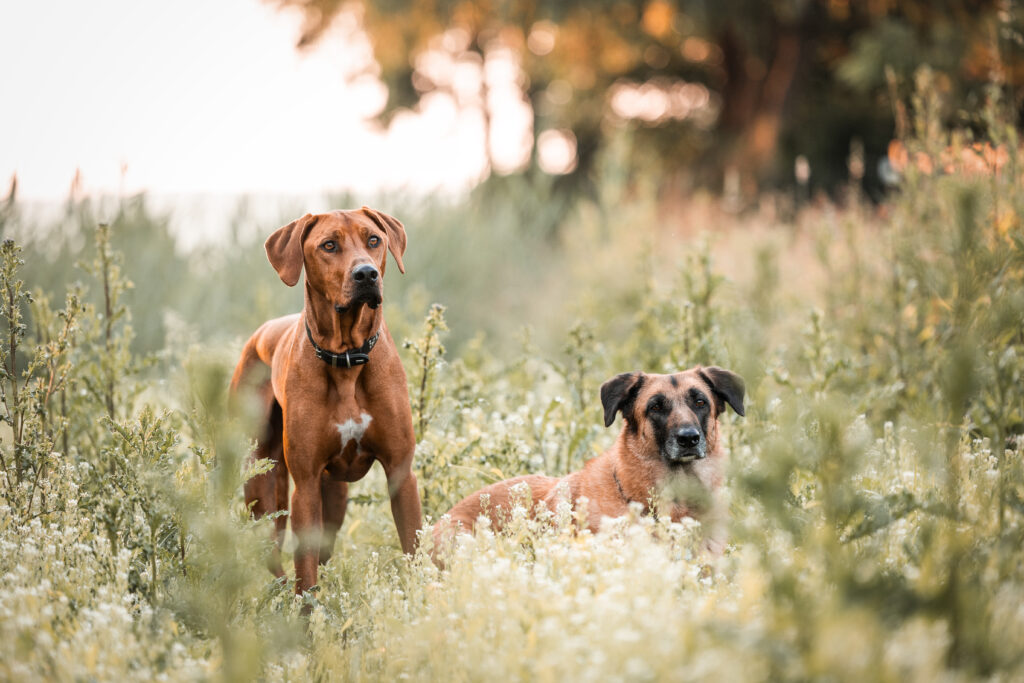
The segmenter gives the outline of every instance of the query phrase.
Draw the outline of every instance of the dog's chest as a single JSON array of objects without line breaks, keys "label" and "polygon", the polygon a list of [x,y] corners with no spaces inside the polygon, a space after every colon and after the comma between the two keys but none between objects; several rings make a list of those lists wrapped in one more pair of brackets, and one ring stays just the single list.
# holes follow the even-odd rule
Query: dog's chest
[{"label": "dog's chest", "polygon": [[334,424],[336,430],[339,438],[340,448],[341,452],[345,451],[350,445],[354,445],[357,450],[363,439],[373,420],[372,414],[357,407],[356,411],[352,411],[353,415]]},{"label": "dog's chest", "polygon": [[370,449],[366,448],[367,434],[374,420],[373,415],[367,410],[353,403],[335,414],[334,418],[327,427],[328,434],[329,454],[326,469],[333,478],[348,481],[355,481],[363,477],[371,467],[375,459]]}]

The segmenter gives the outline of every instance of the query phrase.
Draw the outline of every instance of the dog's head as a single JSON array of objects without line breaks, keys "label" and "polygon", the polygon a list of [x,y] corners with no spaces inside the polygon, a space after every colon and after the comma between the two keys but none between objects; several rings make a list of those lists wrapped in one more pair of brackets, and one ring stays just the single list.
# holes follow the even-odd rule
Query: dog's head
[{"label": "dog's head", "polygon": [[363,304],[375,309],[382,301],[383,274],[386,266],[386,252],[391,251],[400,271],[404,273],[403,257],[407,240],[404,226],[395,217],[364,207],[357,211],[335,211],[316,215],[308,214],[279,229],[266,240],[265,247],[270,262],[286,285],[295,286],[304,268],[308,284],[331,302],[339,313]]},{"label": "dog's head", "polygon": [[706,457],[714,451],[717,437],[717,419],[727,404],[742,417],[745,413],[743,403],[745,389],[743,380],[733,372],[721,368],[698,366],[682,372],[669,375],[656,375],[637,372],[620,374],[604,383],[600,390],[606,426],[613,424],[617,412],[622,412],[628,437],[638,440],[640,453],[645,457],[658,458],[671,468],[679,468]]}]

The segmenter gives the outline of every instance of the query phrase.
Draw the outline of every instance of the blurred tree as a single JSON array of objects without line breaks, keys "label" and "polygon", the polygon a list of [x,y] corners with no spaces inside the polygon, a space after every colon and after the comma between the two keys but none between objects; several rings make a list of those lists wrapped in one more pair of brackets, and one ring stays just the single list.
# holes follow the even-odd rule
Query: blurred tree
[{"label": "blurred tree", "polygon": [[[634,144],[627,166],[674,179],[753,196],[762,188],[792,185],[794,160],[798,155],[810,160],[812,186],[831,190],[847,182],[851,147],[860,155],[853,178],[864,182],[869,191],[879,186],[877,167],[894,130],[885,74],[887,66],[906,83],[921,64],[929,64],[940,76],[936,81],[949,95],[951,118],[977,109],[985,86],[993,82],[1007,87],[1019,109],[1018,87],[1024,79],[1020,31],[1022,13],[1011,0],[568,0],[542,2],[537,0],[272,0],[279,5],[300,8],[306,19],[299,46],[318,42],[337,16],[348,13],[358,18],[372,41],[377,72],[391,95],[378,118],[385,123],[399,110],[416,107],[428,96],[442,94],[480,110],[490,135],[485,150],[495,171],[562,172],[557,184],[577,190],[588,188],[598,153],[619,128],[633,131]],[[532,143],[519,163],[505,169],[496,159],[491,125],[510,102],[494,96],[501,60],[517,65],[516,87],[532,115]],[[545,162],[545,142],[575,149],[575,159],[556,168]]]}]

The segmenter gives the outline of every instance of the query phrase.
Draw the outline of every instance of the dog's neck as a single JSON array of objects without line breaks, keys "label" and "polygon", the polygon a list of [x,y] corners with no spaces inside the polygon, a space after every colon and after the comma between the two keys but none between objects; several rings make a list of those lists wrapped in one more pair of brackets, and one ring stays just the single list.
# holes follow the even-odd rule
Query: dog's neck
[{"label": "dog's neck", "polygon": [[[657,475],[649,463],[639,458],[629,455],[637,452],[637,446],[630,441],[637,436],[624,427],[617,438],[618,447],[614,449],[615,455],[612,470],[614,487],[625,501],[641,503],[647,512],[653,492],[646,483],[657,479]],[[626,457],[630,458],[629,462],[623,461]]]},{"label": "dog's neck", "polygon": [[307,282],[305,288],[305,306],[304,310],[306,321],[317,344],[325,349],[336,352],[360,348],[366,341],[380,330],[382,321],[382,308],[370,309],[369,305],[361,304],[353,305],[340,314],[336,311],[333,303],[313,288]]}]

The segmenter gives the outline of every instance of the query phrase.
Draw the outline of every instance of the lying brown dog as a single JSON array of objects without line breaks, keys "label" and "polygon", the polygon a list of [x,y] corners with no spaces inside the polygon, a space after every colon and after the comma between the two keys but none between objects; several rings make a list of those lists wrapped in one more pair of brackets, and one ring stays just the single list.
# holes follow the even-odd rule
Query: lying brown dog
[{"label": "lying brown dog", "polygon": [[[245,344],[232,381],[233,393],[243,385],[254,385],[263,401],[265,422],[254,457],[274,460],[274,469],[247,481],[244,494],[256,517],[288,509],[288,476],[295,482],[290,511],[292,528],[299,541],[295,554],[296,590],[301,592],[316,584],[318,564],[327,562],[346,512],[348,483],[362,479],[376,460],[382,464],[387,479],[393,515],[403,551],[412,553],[422,523],[420,501],[412,465],[415,443],[405,372],[381,311],[386,253],[390,251],[402,273],[406,236],[403,225],[392,217],[365,207],[357,211],[338,211],[302,217],[270,235],[265,246],[270,262],[286,286],[296,285],[305,269],[303,312],[266,322]],[[280,545],[287,520],[282,516],[276,519],[277,548],[269,564],[275,575],[281,576]]]},{"label": "lying brown dog", "polygon": [[673,375],[651,375],[638,372],[621,374],[604,383],[600,391],[606,428],[614,422],[617,411],[623,413],[624,427],[613,445],[601,455],[587,462],[583,469],[560,478],[532,474],[502,481],[477,491],[458,503],[433,529],[435,548],[442,548],[456,531],[470,532],[481,514],[486,513],[496,531],[508,520],[513,485],[526,483],[534,510],[539,502],[552,511],[567,497],[574,509],[580,497],[588,498],[587,525],[596,533],[603,517],[618,517],[627,513],[630,503],[639,503],[645,512],[653,512],[652,503],[667,498],[667,504],[657,508],[676,522],[684,517],[707,518],[711,522],[705,545],[719,552],[726,542],[721,512],[714,509],[713,493],[723,481],[724,457],[719,444],[718,418],[727,404],[743,417],[744,382],[738,375],[722,368],[698,366]]}]

